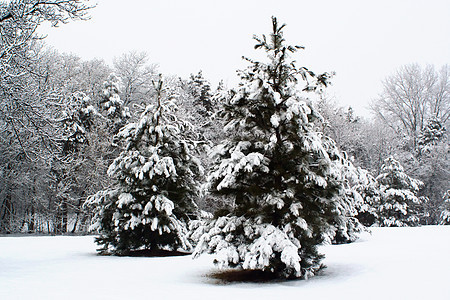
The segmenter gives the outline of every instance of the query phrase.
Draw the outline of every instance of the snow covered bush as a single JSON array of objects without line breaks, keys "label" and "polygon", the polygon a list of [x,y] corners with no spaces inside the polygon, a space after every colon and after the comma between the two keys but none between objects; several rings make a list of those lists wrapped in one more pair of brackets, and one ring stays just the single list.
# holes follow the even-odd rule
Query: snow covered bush
[{"label": "snow covered bush", "polygon": [[385,160],[381,170],[381,174],[376,178],[380,185],[381,197],[378,209],[379,221],[379,225],[390,227],[413,226],[418,225],[419,219],[418,213],[419,207],[422,201],[416,195],[422,185],[421,181],[410,177],[405,173],[403,168],[398,161],[391,156],[386,159]]},{"label": "snow covered bush", "polygon": [[338,228],[347,233],[349,221],[348,216],[352,214],[354,197],[347,197],[345,188],[347,163],[345,157],[337,148],[334,142],[317,130],[316,122],[321,122],[321,118],[310,101],[328,84],[328,74],[317,75],[305,68],[298,68],[289,55],[302,47],[285,45],[283,35],[284,25],[279,26],[277,19],[272,18],[273,30],[270,36],[254,37],[258,43],[254,48],[266,50],[269,63],[256,62],[249,59],[250,65],[246,70],[240,72],[241,82],[238,90],[233,92],[224,107],[227,123],[224,129],[228,134],[228,138],[213,150],[214,167],[208,177],[208,188],[211,193],[231,198],[234,203],[233,209],[205,225],[194,228],[193,236],[200,240],[193,254],[198,257],[202,252],[215,253],[218,266],[260,270],[274,273],[278,276],[287,278],[298,277],[307,278],[314,275],[321,267],[322,255],[318,253],[317,246],[325,241],[331,242]]},{"label": "snow covered bush", "polygon": [[99,249],[102,253],[125,254],[138,249],[191,250],[192,246],[188,239],[187,222],[198,215],[198,210],[194,201],[198,191],[197,178],[203,173],[198,161],[191,153],[192,144],[184,134],[186,127],[190,125],[177,118],[174,113],[176,107],[173,96],[164,89],[161,78],[155,87],[156,93],[155,105],[149,105],[142,114],[138,122],[125,125],[116,136],[126,147],[108,168],[108,175],[116,179],[116,183],[113,188],[101,191],[88,198],[88,204],[97,208],[92,229],[99,229],[100,236],[96,242],[103,247]]}]

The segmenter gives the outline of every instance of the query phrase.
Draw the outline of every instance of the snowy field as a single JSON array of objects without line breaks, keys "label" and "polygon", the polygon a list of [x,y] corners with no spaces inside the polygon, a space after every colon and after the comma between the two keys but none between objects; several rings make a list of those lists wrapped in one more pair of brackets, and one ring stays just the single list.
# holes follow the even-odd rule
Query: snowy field
[{"label": "snowy field", "polygon": [[152,258],[108,257],[96,256],[94,237],[0,237],[0,299],[212,299],[365,299],[450,299],[450,226],[427,226],[418,228],[372,228],[372,235],[366,234],[354,244],[324,246],[321,251],[327,255],[324,263],[328,266],[320,275],[306,281],[301,280],[261,283],[223,283],[209,276],[216,270],[212,264],[212,258],[207,255],[193,261],[190,256]]}]

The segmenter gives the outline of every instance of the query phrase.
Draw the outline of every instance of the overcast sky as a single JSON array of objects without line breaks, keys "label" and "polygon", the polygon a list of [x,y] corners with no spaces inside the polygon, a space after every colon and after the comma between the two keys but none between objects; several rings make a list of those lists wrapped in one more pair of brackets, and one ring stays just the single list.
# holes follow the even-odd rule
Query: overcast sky
[{"label": "overcast sky", "polygon": [[102,58],[111,64],[113,57],[132,50],[148,52],[151,62],[159,64],[161,73],[186,77],[201,70],[214,86],[222,78],[230,88],[237,84],[236,70],[245,67],[242,56],[255,57],[252,36],[270,32],[272,15],[277,17],[279,21],[286,24],[285,37],[288,43],[305,46],[296,56],[299,66],[305,66],[316,72],[335,71],[336,75],[329,93],[343,106],[352,105],[358,114],[367,115],[365,108],[370,100],[376,98],[381,89],[381,80],[395,71],[399,66],[410,63],[433,64],[437,67],[450,62],[450,0],[403,1],[389,0],[367,1],[323,0],[319,1],[305,0],[238,0],[217,1],[209,0],[98,0],[96,8],[91,11],[92,20],[84,22],[73,22],[48,31],[47,43],[60,51],[73,53],[87,59]]}]

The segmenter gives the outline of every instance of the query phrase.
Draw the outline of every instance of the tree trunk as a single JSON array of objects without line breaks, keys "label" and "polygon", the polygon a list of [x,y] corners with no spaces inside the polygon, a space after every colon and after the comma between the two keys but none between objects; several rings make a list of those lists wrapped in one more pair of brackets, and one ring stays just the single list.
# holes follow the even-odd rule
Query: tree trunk
[{"label": "tree trunk", "polygon": [[61,205],[61,217],[62,215],[61,224],[61,233],[65,233],[67,232],[68,220],[68,209],[66,200],[63,200],[62,204]]},{"label": "tree trunk", "polygon": [[5,198],[0,208],[0,232],[11,233],[11,227],[13,211],[13,206],[11,200],[11,195],[8,193]]},{"label": "tree trunk", "polygon": [[35,230],[35,209],[34,204],[33,202],[31,208],[31,212],[30,219],[28,229],[29,232],[34,232]]}]

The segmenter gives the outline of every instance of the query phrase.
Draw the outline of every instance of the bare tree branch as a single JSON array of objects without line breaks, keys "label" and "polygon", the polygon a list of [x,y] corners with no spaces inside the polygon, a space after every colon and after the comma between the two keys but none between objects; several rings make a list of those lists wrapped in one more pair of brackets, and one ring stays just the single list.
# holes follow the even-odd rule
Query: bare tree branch
[{"label": "bare tree branch", "polygon": [[[424,69],[417,64],[406,65],[397,70],[394,75],[387,77],[383,82],[383,90],[376,102],[374,112],[386,123],[392,128],[396,127],[396,123],[401,125],[404,133],[411,138],[412,143],[412,147],[417,147],[417,142],[418,134],[429,118],[435,117],[441,120],[444,124],[448,121],[450,114],[450,89],[449,78],[450,74],[448,66],[444,66],[440,72],[436,72],[433,66],[428,65]],[[385,116],[390,116],[389,120]]]}]

